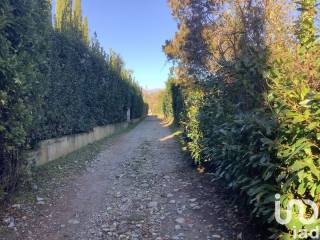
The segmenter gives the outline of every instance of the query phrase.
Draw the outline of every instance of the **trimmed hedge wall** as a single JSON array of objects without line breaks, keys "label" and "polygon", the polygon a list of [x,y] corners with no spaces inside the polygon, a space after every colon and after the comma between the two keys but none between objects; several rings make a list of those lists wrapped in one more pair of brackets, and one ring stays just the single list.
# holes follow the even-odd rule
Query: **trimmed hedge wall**
[{"label": "trimmed hedge wall", "polygon": [[35,0],[1,0],[0,5],[0,200],[4,193],[15,187],[25,165],[20,153],[24,149],[34,147],[40,140],[88,131],[95,127],[126,120],[127,109],[131,108],[131,118],[137,118],[142,116],[147,112],[147,107],[143,101],[141,88],[135,82],[130,72],[125,69],[122,59],[112,51],[107,55],[100,45],[96,37],[89,43],[82,32],[76,28],[75,24],[64,19],[64,28],[58,30],[52,26],[51,5],[49,1]]}]

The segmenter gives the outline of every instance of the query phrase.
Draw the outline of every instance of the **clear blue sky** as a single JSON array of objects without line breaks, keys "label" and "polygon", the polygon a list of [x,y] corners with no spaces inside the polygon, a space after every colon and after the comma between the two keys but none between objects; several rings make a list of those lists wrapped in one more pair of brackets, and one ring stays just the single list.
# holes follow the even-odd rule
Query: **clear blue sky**
[{"label": "clear blue sky", "polygon": [[91,36],[95,31],[98,35],[98,38],[105,50],[112,48],[123,57],[126,63],[126,67],[134,71],[134,75],[136,79],[142,87],[147,87],[150,89],[163,87],[168,76],[170,64],[166,61],[166,57],[162,51],[162,46],[166,40],[172,38],[176,30],[176,23],[172,17],[166,0],[82,0],[83,12],[88,17]]}]

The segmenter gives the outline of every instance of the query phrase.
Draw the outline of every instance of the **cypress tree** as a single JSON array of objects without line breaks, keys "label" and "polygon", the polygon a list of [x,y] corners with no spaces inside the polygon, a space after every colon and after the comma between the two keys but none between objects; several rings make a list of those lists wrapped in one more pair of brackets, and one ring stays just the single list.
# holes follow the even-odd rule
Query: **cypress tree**
[{"label": "cypress tree", "polygon": [[56,4],[56,8],[55,27],[56,29],[62,31],[60,30],[65,30],[69,29],[70,25],[72,21],[72,0],[57,0]]},{"label": "cypress tree", "polygon": [[68,30],[72,29],[72,0],[67,0],[66,2],[65,9],[63,9],[62,18],[62,30],[66,31],[70,31]]},{"label": "cypress tree", "polygon": [[83,22],[82,13],[81,0],[75,0],[74,4],[73,15],[73,20],[75,28],[80,32],[83,30]]},{"label": "cypress tree", "polygon": [[89,33],[88,18],[86,17],[84,17],[84,22],[82,28],[83,28],[82,30],[83,38],[86,44],[88,45],[90,41]]},{"label": "cypress tree", "polygon": [[57,30],[61,30],[62,21],[62,17],[64,9],[65,9],[66,1],[64,0],[56,0],[56,5],[55,22],[55,27]]}]

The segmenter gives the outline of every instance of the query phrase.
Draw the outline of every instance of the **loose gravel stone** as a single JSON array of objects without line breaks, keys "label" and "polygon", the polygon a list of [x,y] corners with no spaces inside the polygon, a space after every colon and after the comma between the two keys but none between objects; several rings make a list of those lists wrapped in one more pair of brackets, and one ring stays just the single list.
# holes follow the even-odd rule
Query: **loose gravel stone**
[{"label": "loose gravel stone", "polygon": [[174,221],[180,224],[184,224],[185,223],[185,219],[180,217],[181,218],[178,218]]}]

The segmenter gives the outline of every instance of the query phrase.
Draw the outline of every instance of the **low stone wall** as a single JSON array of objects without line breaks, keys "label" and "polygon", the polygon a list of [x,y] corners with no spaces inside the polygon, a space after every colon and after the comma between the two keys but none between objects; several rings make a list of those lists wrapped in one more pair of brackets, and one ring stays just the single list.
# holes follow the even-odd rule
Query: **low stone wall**
[{"label": "low stone wall", "polygon": [[134,119],[129,122],[125,122],[113,124],[95,128],[91,131],[87,133],[78,134],[70,135],[64,137],[46,140],[40,142],[37,149],[25,152],[25,157],[30,164],[38,166],[42,165],[71,153],[83,147],[119,132],[127,128],[131,124],[137,123],[141,119]]}]

